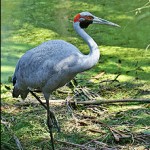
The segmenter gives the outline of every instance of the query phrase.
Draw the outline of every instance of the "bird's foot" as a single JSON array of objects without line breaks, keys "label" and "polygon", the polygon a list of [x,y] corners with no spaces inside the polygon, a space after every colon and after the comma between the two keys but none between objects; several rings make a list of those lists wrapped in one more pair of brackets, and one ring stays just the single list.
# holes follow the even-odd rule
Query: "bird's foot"
[{"label": "bird's foot", "polygon": [[49,130],[51,142],[52,150],[56,149],[54,147],[54,141],[52,129],[53,128],[53,124],[51,119],[48,115],[47,121],[47,125]]},{"label": "bird's foot", "polygon": [[53,125],[55,129],[56,128],[59,133],[60,131],[60,126],[56,117],[55,116],[54,112],[50,111],[50,118],[49,119],[52,125],[52,127]]}]

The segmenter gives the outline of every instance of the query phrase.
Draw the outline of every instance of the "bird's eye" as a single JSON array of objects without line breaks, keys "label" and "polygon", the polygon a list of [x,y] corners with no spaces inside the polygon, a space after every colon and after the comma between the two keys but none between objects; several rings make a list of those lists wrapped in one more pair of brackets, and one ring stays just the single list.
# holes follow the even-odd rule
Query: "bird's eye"
[{"label": "bird's eye", "polygon": [[88,20],[93,20],[94,17],[92,16],[86,16],[85,19]]},{"label": "bird's eye", "polygon": [[80,22],[87,21],[91,21],[95,18],[92,16],[82,16],[79,20]]}]

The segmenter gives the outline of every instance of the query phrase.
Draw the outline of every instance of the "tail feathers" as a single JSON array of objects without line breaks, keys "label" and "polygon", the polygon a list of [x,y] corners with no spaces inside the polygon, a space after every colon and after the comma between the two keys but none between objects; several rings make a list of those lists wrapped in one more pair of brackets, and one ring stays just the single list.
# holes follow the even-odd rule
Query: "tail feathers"
[{"label": "tail feathers", "polygon": [[12,80],[13,84],[13,87],[16,83],[16,79],[17,81],[16,76],[13,76]]},{"label": "tail feathers", "polygon": [[21,90],[16,87],[14,87],[12,94],[12,95],[14,98],[18,98],[19,96],[20,95],[23,100],[26,98],[29,92],[29,90]]},{"label": "tail feathers", "polygon": [[12,94],[12,95],[14,98],[18,98],[19,96],[20,95],[23,100],[26,98],[29,92],[29,90],[27,89],[23,90],[19,89],[16,83],[17,81],[17,79],[14,73],[14,77],[13,75],[12,80],[14,88]]},{"label": "tail feathers", "polygon": [[18,98],[18,97],[20,94],[20,90],[18,88],[14,87],[12,94],[12,95],[14,98]]},{"label": "tail feathers", "polygon": [[24,100],[27,96],[29,92],[29,90],[25,90],[27,91],[24,91],[20,94],[22,99]]}]

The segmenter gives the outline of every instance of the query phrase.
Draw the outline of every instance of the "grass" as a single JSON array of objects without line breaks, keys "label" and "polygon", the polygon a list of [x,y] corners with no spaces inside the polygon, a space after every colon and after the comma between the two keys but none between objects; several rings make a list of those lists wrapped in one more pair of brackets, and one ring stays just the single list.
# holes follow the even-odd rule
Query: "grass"
[{"label": "grass", "polygon": [[[146,4],[148,0],[137,0],[121,2],[116,0],[112,1],[104,0],[99,1],[95,0],[78,0],[74,1],[70,0],[43,0],[38,2],[34,0],[30,1],[17,0],[10,3],[6,0],[2,0],[2,19],[1,35],[2,39],[1,68],[2,72],[1,76],[2,120],[11,124],[8,131],[3,123],[1,128],[2,138],[2,149],[17,149],[16,145],[13,138],[13,133],[18,137],[24,149],[49,149],[49,136],[47,132],[45,111],[42,107],[38,105],[26,107],[16,107],[16,102],[21,99],[12,99],[11,92],[12,86],[10,82],[16,64],[19,58],[28,50],[40,44],[45,41],[53,39],[62,39],[71,43],[78,47],[85,54],[89,53],[89,48],[75,32],[72,26],[73,17],[78,13],[84,11],[89,11],[95,15],[119,24],[122,28],[115,28],[104,26],[93,25],[86,30],[98,44],[101,51],[101,57],[98,64],[90,70],[77,75],[76,80],[76,87],[88,87],[90,91],[98,94],[102,97],[108,99],[146,98],[150,99],[150,61],[150,52],[148,46],[150,41],[149,28],[150,17],[149,8],[142,9],[138,9]],[[95,106],[101,113],[101,115],[93,112],[93,106],[79,106],[77,110],[73,110],[76,117],[85,121],[88,121],[77,114],[80,114],[96,116],[98,120],[116,128],[118,130],[128,131],[134,138],[127,141],[120,141],[120,143],[116,143],[110,131],[98,124],[92,122],[87,126],[83,126],[75,123],[74,119],[67,114],[65,106],[55,105],[51,108],[56,112],[63,131],[59,134],[55,132],[55,138],[65,141],[82,144],[93,138],[99,137],[99,141],[106,143],[111,146],[121,145],[128,149],[143,147],[147,147],[149,131],[150,122],[149,121],[149,106],[145,104],[139,104],[138,103],[125,105],[121,104],[106,106]],[[52,96],[55,99],[66,98],[68,94],[63,94],[55,91]],[[87,131],[90,128],[98,129],[103,133],[95,133]],[[65,145],[59,143],[55,145],[57,149],[65,149]],[[145,143],[135,138],[141,135],[145,137]],[[118,82],[111,83],[107,80],[113,80],[118,75]],[[83,95],[79,95],[76,99],[85,99]],[[29,94],[28,100],[33,99]],[[94,78],[99,74],[100,78]]]},{"label": "grass", "polygon": [[[16,63],[18,59],[23,53],[29,49],[38,45],[45,41],[53,39],[63,39],[74,44],[84,53],[88,53],[88,48],[84,42],[80,39],[73,30],[72,25],[72,21],[75,14],[80,12],[84,10],[87,11],[87,10],[98,16],[118,23],[122,27],[119,29],[108,27],[102,26],[100,27],[97,25],[89,27],[88,32],[94,39],[101,46],[103,59],[104,55],[110,55],[113,56],[113,60],[109,59],[110,62],[118,61],[116,59],[121,57],[127,60],[124,69],[132,62],[141,61],[141,59],[145,59],[143,60],[141,65],[145,67],[145,70],[149,71],[148,56],[149,58],[149,50],[145,50],[149,42],[149,26],[148,22],[150,21],[148,15],[149,15],[147,9],[143,10],[142,12],[135,15],[135,11],[131,12],[133,10],[144,5],[148,0],[142,1],[138,3],[134,0],[132,3],[128,2],[120,3],[116,6],[114,2],[104,1],[100,2],[96,1],[91,2],[83,1],[76,1],[76,4],[72,1],[60,1],[53,1],[49,2],[45,1],[38,1],[40,2],[30,1],[26,2],[22,1],[18,1],[12,2],[13,7],[9,8],[9,3],[4,1],[2,3],[3,8],[7,8],[2,10],[2,76],[2,82],[7,82],[7,78],[12,75]],[[83,9],[79,9],[82,3]],[[136,52],[136,57],[133,57]],[[128,54],[129,57],[124,56]],[[103,66],[108,66],[104,64]],[[141,57],[141,53],[143,54]],[[107,60],[109,57],[107,56]]]}]

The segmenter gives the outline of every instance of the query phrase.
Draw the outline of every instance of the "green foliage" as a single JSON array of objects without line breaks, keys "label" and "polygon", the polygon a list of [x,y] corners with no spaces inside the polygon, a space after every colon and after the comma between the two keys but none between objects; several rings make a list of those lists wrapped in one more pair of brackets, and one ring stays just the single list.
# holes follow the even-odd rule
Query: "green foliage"
[{"label": "green foliage", "polygon": [[[138,61],[141,66],[139,67],[144,67],[144,71],[141,73],[146,72],[146,80],[150,70],[149,67],[148,58],[150,54],[149,50],[145,50],[149,42],[149,19],[149,15],[141,19],[142,15],[149,13],[147,9],[142,10],[141,13],[136,14],[136,9],[144,5],[148,1],[140,1],[138,4],[136,0],[131,2],[129,1],[125,2],[111,1],[77,1],[76,2],[68,0],[66,1],[62,0],[50,1],[45,0],[43,1],[22,1],[24,0],[11,2],[11,8],[8,2],[4,0],[2,3],[2,82],[8,82],[8,76],[12,76],[16,62],[24,52],[31,48],[36,46],[45,41],[53,39],[63,39],[76,45],[82,52],[87,53],[89,52],[87,45],[77,36],[73,30],[72,25],[72,21],[75,14],[84,11],[89,11],[96,15],[101,17],[112,21],[119,24],[122,27],[119,29],[110,27],[94,25],[88,28],[88,32],[100,46],[102,56],[100,61],[106,60],[109,63],[97,65],[96,70],[100,68],[100,71],[107,68],[108,71],[112,74],[118,70],[117,63],[117,59],[124,59],[124,64],[122,68],[123,72],[135,69],[132,64]],[[94,74],[91,70],[89,73]]]}]

